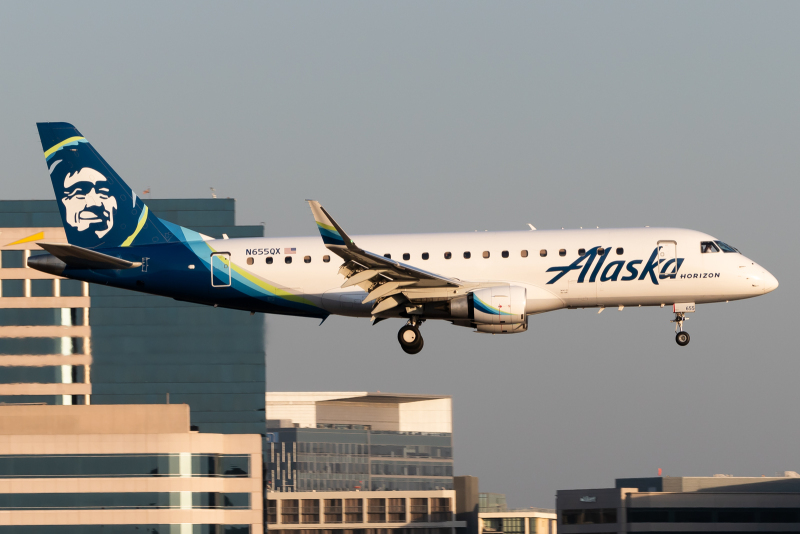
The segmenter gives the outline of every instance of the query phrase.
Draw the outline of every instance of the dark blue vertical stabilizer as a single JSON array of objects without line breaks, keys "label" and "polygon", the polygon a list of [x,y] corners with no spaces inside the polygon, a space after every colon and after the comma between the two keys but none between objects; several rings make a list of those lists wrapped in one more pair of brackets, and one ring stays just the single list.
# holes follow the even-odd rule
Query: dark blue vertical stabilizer
[{"label": "dark blue vertical stabilizer", "polygon": [[69,243],[86,248],[124,247],[149,244],[179,241],[156,216],[150,212],[144,202],[119,176],[73,125],[66,123],[37,123],[38,130],[60,213]]}]

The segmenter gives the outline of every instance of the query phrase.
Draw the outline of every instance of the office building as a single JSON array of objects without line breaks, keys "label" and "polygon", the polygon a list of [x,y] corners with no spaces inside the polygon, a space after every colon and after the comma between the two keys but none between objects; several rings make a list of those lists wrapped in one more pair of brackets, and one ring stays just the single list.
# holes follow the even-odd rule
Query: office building
[{"label": "office building", "polygon": [[455,528],[464,528],[465,522],[454,520],[453,513],[456,496],[454,490],[435,490],[431,491],[394,491],[270,492],[266,493],[266,507],[267,527],[270,533],[289,534],[381,534],[453,534]]},{"label": "office building", "polygon": [[517,509],[509,508],[506,502],[506,495],[498,493],[480,493],[478,514],[479,518],[479,534],[556,534],[556,513],[555,509],[536,508],[532,507]]},{"label": "office building", "polygon": [[610,532],[628,533],[679,532],[800,532],[800,475],[787,471],[783,477],[737,477],[722,475],[707,477],[663,477],[617,479],[616,488],[572,490],[557,491],[557,508],[559,531],[563,534],[574,534]]},{"label": "office building", "polygon": [[[85,404],[145,404],[184,403],[191,405],[192,426],[203,432],[223,433],[264,434],[265,361],[263,316],[185,303],[161,297],[62,279],[26,267],[26,257],[41,253],[36,241],[67,242],[55,201],[0,201],[0,403]],[[160,217],[217,238],[263,236],[263,226],[235,226],[235,201],[231,199],[177,199],[173,200],[147,200],[148,207]]]},{"label": "office building", "polygon": [[188,405],[168,405],[26,405],[0,406],[0,534],[99,534],[103,533],[180,534],[260,534],[263,530],[262,435],[207,434],[190,431],[190,414]]},{"label": "office building", "polygon": [[267,392],[266,397],[267,427],[265,455],[268,488],[282,492],[301,491],[396,491],[451,490],[453,485],[452,412],[450,396],[440,396],[355,392],[302,393],[288,392]]}]

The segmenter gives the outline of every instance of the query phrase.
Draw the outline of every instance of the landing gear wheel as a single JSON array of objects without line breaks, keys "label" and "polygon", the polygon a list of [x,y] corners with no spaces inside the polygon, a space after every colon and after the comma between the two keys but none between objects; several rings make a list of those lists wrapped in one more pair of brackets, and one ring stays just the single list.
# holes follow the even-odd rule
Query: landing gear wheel
[{"label": "landing gear wheel", "polygon": [[416,326],[410,325],[404,325],[398,333],[398,340],[400,343],[402,349],[409,354],[417,354],[422,350],[424,343],[423,339],[419,330]]},{"label": "landing gear wheel", "polygon": [[688,333],[684,331],[681,331],[676,334],[676,341],[679,346],[684,346],[688,345],[690,341],[690,337]]}]

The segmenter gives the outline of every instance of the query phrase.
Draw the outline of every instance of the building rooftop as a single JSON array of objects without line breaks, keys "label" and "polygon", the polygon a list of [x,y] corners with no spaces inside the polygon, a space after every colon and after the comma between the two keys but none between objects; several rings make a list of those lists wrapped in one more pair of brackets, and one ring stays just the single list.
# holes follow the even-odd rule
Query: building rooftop
[{"label": "building rooftop", "polygon": [[266,415],[268,428],[315,428],[333,425],[359,425],[366,426],[373,430],[411,432],[452,433],[452,400],[451,396],[371,392],[266,392]]}]

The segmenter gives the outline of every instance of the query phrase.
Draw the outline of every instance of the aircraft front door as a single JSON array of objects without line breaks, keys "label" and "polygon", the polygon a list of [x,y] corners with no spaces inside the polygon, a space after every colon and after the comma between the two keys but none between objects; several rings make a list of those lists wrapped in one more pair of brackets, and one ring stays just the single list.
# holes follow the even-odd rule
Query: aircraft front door
[{"label": "aircraft front door", "polygon": [[675,279],[676,277],[678,264],[677,263],[677,245],[676,241],[668,240],[662,240],[657,242],[658,250],[658,265],[659,279]]},{"label": "aircraft front door", "polygon": [[230,252],[215,252],[211,254],[211,283],[212,287],[229,287],[231,284],[231,275]]}]

